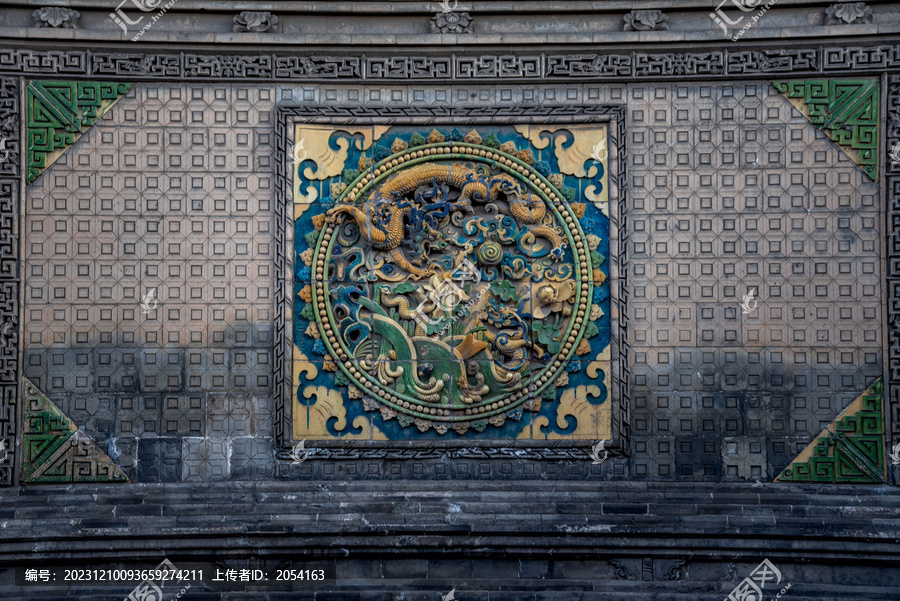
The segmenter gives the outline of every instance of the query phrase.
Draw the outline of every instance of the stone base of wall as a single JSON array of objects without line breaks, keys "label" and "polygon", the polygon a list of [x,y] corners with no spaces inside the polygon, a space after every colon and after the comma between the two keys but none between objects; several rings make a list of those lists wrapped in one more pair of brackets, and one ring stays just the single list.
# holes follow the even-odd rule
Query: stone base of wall
[{"label": "stone base of wall", "polygon": [[[780,571],[790,599],[896,599],[900,590],[899,493],[888,487],[845,487],[827,494],[813,486],[619,483],[567,483],[563,493],[554,482],[397,482],[328,482],[180,484],[140,484],[118,489],[94,485],[41,487],[4,495],[1,513],[4,543],[0,549],[0,589],[19,599],[105,599],[126,598],[133,586],[63,588],[60,584],[15,586],[15,569],[60,566],[83,569],[108,567],[155,568],[165,557],[180,569],[263,569],[270,573],[292,561],[294,569],[324,569],[331,579],[325,583],[301,582],[292,587],[249,587],[244,583],[193,585],[187,599],[439,599],[453,588],[459,600],[723,599],[766,558]],[[780,589],[769,583],[764,598],[774,598]]]}]

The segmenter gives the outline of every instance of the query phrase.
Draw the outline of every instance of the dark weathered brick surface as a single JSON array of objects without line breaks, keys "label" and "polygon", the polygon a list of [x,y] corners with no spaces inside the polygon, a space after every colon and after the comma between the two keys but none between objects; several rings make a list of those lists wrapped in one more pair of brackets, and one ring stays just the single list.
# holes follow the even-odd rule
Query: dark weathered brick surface
[{"label": "dark weathered brick surface", "polygon": [[[816,486],[610,483],[599,489],[592,483],[568,483],[564,494],[556,482],[522,482],[512,492],[496,482],[468,482],[449,490],[434,482],[300,482],[180,484],[142,484],[117,487],[83,485],[76,488],[50,486],[8,490],[0,494],[0,503],[8,517],[2,523],[0,590],[12,590],[12,565],[67,562],[80,567],[114,561],[145,568],[157,565],[163,554],[178,565],[196,558],[217,557],[238,569],[258,560],[272,566],[287,559],[330,567],[339,580],[310,589],[309,583],[289,593],[277,587],[240,593],[196,585],[186,599],[427,599],[435,601],[455,587],[457,599],[577,600],[722,599],[764,558],[769,558],[792,584],[789,599],[856,599],[874,601],[900,598],[900,515],[896,514],[900,491],[886,487],[843,487],[831,495]],[[22,599],[65,598],[57,590],[33,588],[15,592]],[[87,591],[70,598],[109,599],[109,589],[94,594]]]}]

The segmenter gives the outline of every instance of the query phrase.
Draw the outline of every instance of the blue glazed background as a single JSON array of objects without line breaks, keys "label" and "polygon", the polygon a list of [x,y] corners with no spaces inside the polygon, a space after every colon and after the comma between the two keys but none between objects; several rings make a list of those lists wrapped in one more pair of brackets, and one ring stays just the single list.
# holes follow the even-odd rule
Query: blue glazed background
[{"label": "blue glazed background", "polygon": [[[515,439],[537,415],[547,417],[549,425],[533,433],[534,439],[542,439],[549,433],[564,435],[574,432],[576,425],[574,416],[568,416],[566,428],[558,428],[556,417],[559,397],[563,389],[557,389],[555,400],[545,399],[538,413],[525,412],[519,421],[508,419],[501,427],[489,426],[481,432],[471,428],[461,436],[451,429],[442,435],[431,429],[423,433],[414,426],[402,427],[396,419],[385,421],[379,412],[365,412],[361,400],[348,398],[345,386],[335,386],[335,373],[319,369],[317,377],[311,381],[302,378],[300,389],[294,395],[300,405],[310,406],[316,402],[316,396],[306,400],[300,392],[308,386],[323,386],[342,391],[346,412],[346,428],[340,433],[333,428],[338,418],[331,418],[327,424],[328,433],[337,438],[350,434],[360,434],[362,430],[351,426],[358,416],[366,416],[389,440],[446,440],[452,438],[485,440],[498,439]],[[599,267],[607,277],[604,283],[594,287],[592,301],[603,309],[604,315],[594,323],[599,334],[589,339],[590,353],[572,358],[568,367],[569,381],[565,389],[585,385],[596,385],[602,390],[599,397],[588,397],[588,403],[599,405],[609,401],[609,388],[602,370],[595,379],[587,376],[585,368],[610,342],[609,219],[584,196],[584,190],[592,184],[600,193],[604,166],[595,162],[599,172],[591,179],[565,175],[564,186],[575,190],[574,202],[585,203],[585,215],[579,220],[586,234],[594,234],[602,239],[597,251],[606,258]],[[316,168],[311,162],[305,161],[297,166],[302,191],[312,184],[318,191],[318,200],[295,221],[294,251],[295,279],[294,314],[294,344],[319,368],[324,358],[324,344],[304,334],[310,322],[300,315],[306,304],[297,295],[310,282],[310,271],[298,256],[309,248],[305,236],[315,229],[312,222],[314,216],[325,212],[332,203],[331,184],[341,182],[344,173],[323,181],[304,179],[303,172],[307,167]],[[536,162],[535,168],[543,172],[545,162],[549,173],[559,173],[558,161],[551,146],[539,151],[511,127],[476,127],[483,139],[494,133],[501,142],[513,141],[520,150],[530,147]],[[395,127],[386,132],[366,153],[357,149],[351,142],[345,167],[351,170],[357,166],[362,155],[379,160],[390,153],[389,147],[396,137],[408,142],[415,132],[427,136],[432,130],[428,128]],[[453,127],[437,127],[443,135],[450,137]],[[337,151],[336,136],[332,136],[330,144]],[[571,250],[566,250],[566,260],[572,261]],[[337,134],[347,137],[346,133]]]}]

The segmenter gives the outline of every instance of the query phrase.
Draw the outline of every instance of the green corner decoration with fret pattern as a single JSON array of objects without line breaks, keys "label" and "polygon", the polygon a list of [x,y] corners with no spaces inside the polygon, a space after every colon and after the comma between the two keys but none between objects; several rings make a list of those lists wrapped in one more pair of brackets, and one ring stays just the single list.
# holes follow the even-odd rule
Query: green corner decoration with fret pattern
[{"label": "green corner decoration with fret pattern", "polygon": [[879,378],[849,406],[824,430],[806,448],[775,480],[781,482],[850,483],[881,483],[885,481],[885,452],[883,402],[883,381]]},{"label": "green corner decoration with fret pattern", "polygon": [[26,89],[27,169],[26,175],[27,183],[31,183],[90,127],[123,95],[129,91],[131,84],[106,82],[30,81]]},{"label": "green corner decoration with fret pattern", "polygon": [[797,107],[816,128],[822,131],[840,147],[873,181],[877,181],[878,149],[879,87],[877,79],[825,79],[819,80],[773,81],[775,88]]},{"label": "green corner decoration with fret pattern", "polygon": [[121,468],[117,465],[44,394],[30,380],[24,378],[24,396],[22,472],[22,482],[27,483],[130,482]]}]

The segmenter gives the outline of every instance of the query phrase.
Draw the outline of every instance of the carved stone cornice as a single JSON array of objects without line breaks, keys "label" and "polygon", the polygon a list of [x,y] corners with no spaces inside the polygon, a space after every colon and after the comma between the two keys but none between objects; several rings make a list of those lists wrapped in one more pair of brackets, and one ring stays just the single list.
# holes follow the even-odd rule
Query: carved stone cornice
[{"label": "carved stone cornice", "polygon": [[867,46],[840,45],[778,50],[741,48],[690,52],[626,52],[622,51],[569,53],[523,51],[519,53],[459,52],[436,55],[405,55],[376,53],[350,56],[289,52],[246,54],[235,53],[207,54],[180,52],[146,53],[117,51],[57,50],[0,48],[0,74],[34,76],[117,77],[125,80],[150,78],[196,80],[228,78],[255,81],[409,82],[418,81],[492,82],[497,79],[544,81],[613,81],[618,83],[645,78],[662,79],[708,78],[714,76],[759,78],[775,74],[870,74],[900,70],[900,44]]},{"label": "carved stone cornice", "polygon": [[[96,44],[127,43],[140,31],[140,42],[163,48],[193,49],[198,44],[264,47],[293,46],[406,47],[411,50],[426,47],[456,48],[461,42],[473,46],[569,46],[579,44],[586,48],[646,42],[676,44],[682,47],[701,45],[719,48],[757,14],[752,8],[739,9],[739,1],[718,3],[718,8],[699,0],[672,0],[663,5],[651,2],[556,2],[533,7],[510,1],[439,2],[415,1],[388,3],[362,2],[288,2],[244,3],[236,10],[230,3],[205,0],[156,1],[141,3],[88,0],[68,0],[65,7],[47,7],[40,9],[57,13],[65,10],[80,11],[82,26],[55,36],[33,30],[34,3],[21,0],[4,3],[4,19],[0,37],[23,40],[56,38]],[[828,16],[810,0],[774,2],[748,31],[741,44],[756,41],[766,43],[768,48],[781,48],[786,41],[819,40],[836,35],[832,23],[853,23],[852,35],[867,34],[876,39],[900,34],[900,17],[872,1],[873,10],[858,2],[834,4]],[[247,7],[277,14],[277,27],[244,26],[231,21],[238,9]],[[423,36],[433,24],[441,33],[466,34],[464,41],[450,36]],[[710,18],[710,8],[720,13],[719,22]],[[469,18],[477,19],[477,27],[471,30]],[[810,22],[811,11],[823,16]],[[653,32],[648,36],[637,36],[632,32]],[[623,35],[623,17],[628,17],[625,24],[628,35]],[[327,18],[328,27],[315,25]],[[437,23],[431,23],[437,9]]]}]

